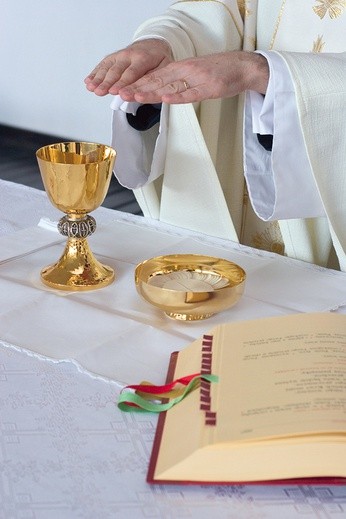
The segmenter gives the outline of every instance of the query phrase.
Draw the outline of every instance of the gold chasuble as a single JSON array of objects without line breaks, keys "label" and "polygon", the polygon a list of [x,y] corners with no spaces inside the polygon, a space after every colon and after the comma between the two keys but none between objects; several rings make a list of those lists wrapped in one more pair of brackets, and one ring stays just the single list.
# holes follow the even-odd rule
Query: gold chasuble
[{"label": "gold chasuble", "polygon": [[262,248],[321,265],[327,266],[334,248],[342,270],[346,270],[346,54],[346,0],[200,0],[182,0],[172,5],[165,14],[148,21],[139,28],[135,37],[150,36],[163,37],[171,44],[175,60],[230,50],[273,50],[281,54],[287,64],[294,83],[299,115],[307,153],[327,217],[263,223],[254,213],[248,200],[244,179],[243,156],[243,96],[227,99],[210,100],[195,104],[162,106],[162,118],[166,118],[168,131],[164,170],[160,178],[134,191],[145,215],[179,226],[212,235],[237,241],[258,248]]}]

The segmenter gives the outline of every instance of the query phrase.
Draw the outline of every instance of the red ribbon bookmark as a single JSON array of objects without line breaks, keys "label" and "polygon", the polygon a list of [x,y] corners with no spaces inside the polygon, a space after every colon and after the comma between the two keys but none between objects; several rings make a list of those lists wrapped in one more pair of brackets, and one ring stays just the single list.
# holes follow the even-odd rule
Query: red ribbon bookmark
[{"label": "red ribbon bookmark", "polygon": [[[118,402],[118,407],[123,411],[139,411],[160,412],[168,410],[179,402],[200,385],[200,381],[204,380],[208,382],[217,382],[219,378],[215,375],[202,373],[198,373],[179,378],[168,384],[162,385],[155,385],[145,381],[140,384],[128,385],[121,391]],[[178,385],[184,387],[176,387]]]}]

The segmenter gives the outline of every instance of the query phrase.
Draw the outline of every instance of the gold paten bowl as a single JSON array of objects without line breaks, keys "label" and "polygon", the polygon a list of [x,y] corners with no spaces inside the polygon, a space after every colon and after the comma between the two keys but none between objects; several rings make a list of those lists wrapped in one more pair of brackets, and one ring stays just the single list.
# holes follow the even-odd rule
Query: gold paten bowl
[{"label": "gold paten bowl", "polygon": [[135,282],[138,293],[147,301],[162,310],[170,317],[178,320],[189,321],[205,319],[216,313],[232,307],[242,296],[244,289],[246,275],[244,270],[238,265],[227,260],[209,256],[193,254],[175,254],[155,257],[144,261],[135,268]]}]

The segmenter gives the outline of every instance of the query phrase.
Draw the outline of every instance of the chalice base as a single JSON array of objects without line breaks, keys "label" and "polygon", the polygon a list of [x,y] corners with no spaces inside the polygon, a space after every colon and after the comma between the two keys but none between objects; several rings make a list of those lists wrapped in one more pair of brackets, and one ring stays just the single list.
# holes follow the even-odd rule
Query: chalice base
[{"label": "chalice base", "polygon": [[111,267],[101,264],[94,256],[90,249],[86,239],[74,238],[69,238],[63,254],[57,263],[46,267],[41,270],[41,279],[44,284],[50,287],[61,290],[70,291],[83,291],[99,289],[108,285],[114,281],[115,277],[114,271]]},{"label": "chalice base", "polygon": [[178,320],[181,321],[188,321],[203,320],[209,318],[214,315],[213,313],[197,314],[191,314],[172,312],[165,312],[166,315],[172,319]]}]

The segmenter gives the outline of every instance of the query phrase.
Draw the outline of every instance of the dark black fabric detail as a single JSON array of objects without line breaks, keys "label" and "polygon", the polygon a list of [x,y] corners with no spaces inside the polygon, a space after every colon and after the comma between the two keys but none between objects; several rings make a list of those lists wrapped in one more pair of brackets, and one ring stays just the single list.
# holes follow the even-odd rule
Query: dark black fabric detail
[{"label": "dark black fabric detail", "polygon": [[259,143],[268,151],[272,151],[273,141],[273,135],[267,134],[269,135],[265,135],[257,134],[257,138]]},{"label": "dark black fabric detail", "polygon": [[126,114],[127,120],[130,126],[139,131],[144,131],[149,129],[157,123],[158,123],[160,119],[161,109],[161,104],[159,107],[149,104],[145,104],[140,106],[137,110],[136,115],[128,113]]}]

